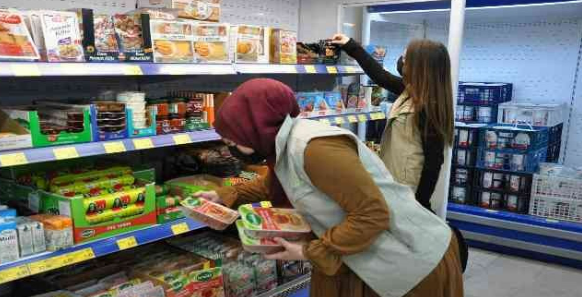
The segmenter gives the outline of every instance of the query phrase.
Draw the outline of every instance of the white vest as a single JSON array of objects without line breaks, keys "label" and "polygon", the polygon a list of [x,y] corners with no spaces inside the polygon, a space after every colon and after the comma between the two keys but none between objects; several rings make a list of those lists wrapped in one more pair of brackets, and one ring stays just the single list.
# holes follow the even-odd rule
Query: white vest
[{"label": "white vest", "polygon": [[341,223],[344,219],[345,213],[335,201],[317,189],[311,182],[304,169],[304,152],[310,140],[321,137],[345,135],[354,139],[357,144],[360,160],[384,195],[389,211],[390,218],[389,229],[381,234],[374,244],[365,252],[343,257],[343,262],[362,279],[365,283],[382,297],[399,297],[405,295],[424,279],[440,262],[449,246],[452,234],[446,223],[423,207],[417,202],[411,189],[395,182],[381,160],[362,143],[358,139],[354,134],[344,129],[328,126],[315,121],[298,119],[287,117],[276,138],[276,150],[277,158],[275,172],[293,206],[304,215],[316,235],[321,237],[326,230]]}]

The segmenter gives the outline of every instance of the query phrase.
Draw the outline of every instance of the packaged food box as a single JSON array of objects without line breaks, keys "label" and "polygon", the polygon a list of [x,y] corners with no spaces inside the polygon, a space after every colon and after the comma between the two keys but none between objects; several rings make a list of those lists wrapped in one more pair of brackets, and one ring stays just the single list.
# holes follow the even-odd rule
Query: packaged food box
[{"label": "packaged food box", "polygon": [[224,206],[207,200],[203,198],[197,198],[189,197],[181,201],[181,204],[184,208],[185,213],[194,219],[202,222],[206,224],[211,228],[217,230],[223,230],[236,221],[239,215],[236,211]]},{"label": "packaged food box", "polygon": [[240,239],[242,243],[244,249],[249,252],[256,253],[274,253],[283,250],[282,246],[270,238],[259,238],[249,235],[242,220],[237,220],[236,223]]},{"label": "packaged food box", "polygon": [[55,11],[42,10],[38,11],[33,11],[29,12],[30,24],[33,38],[39,50],[43,60],[50,62],[84,62],[85,60],[80,29],[79,24],[79,20],[75,12],[63,11]]},{"label": "packaged food box", "polygon": [[10,116],[4,112],[5,111],[0,110],[0,150],[11,150],[16,149],[27,148],[32,147],[32,138],[30,132],[19,124],[16,120],[10,118]]},{"label": "packaged food box", "polygon": [[271,63],[284,64],[297,64],[297,33],[292,31],[280,29],[273,29],[271,32],[270,55],[270,59]]},{"label": "packaged food box", "polygon": [[177,196],[165,195],[156,195],[156,202],[157,222],[161,224],[179,219],[185,217],[180,206],[180,200]]},{"label": "packaged food box", "polygon": [[340,92],[325,92],[324,95],[325,100],[328,106],[330,111],[333,113],[341,114],[344,110],[344,106],[342,96]]},{"label": "packaged food box", "polygon": [[228,24],[213,24],[197,23],[192,25],[193,27],[193,36],[195,56],[196,62],[211,63],[230,63],[230,53],[229,55],[230,48],[230,39],[229,35],[230,27]]},{"label": "packaged food box", "polygon": [[341,55],[341,49],[339,45],[335,44],[333,44],[332,40],[328,39],[326,40],[321,40],[320,43],[322,59],[323,63],[326,64],[333,65],[337,64],[340,59]]},{"label": "packaged food box", "polygon": [[15,261],[19,259],[19,246],[17,232],[17,227],[16,222],[13,217],[9,219],[0,220],[0,264],[4,264],[10,262]]},{"label": "packaged food box", "polygon": [[82,43],[86,59],[89,62],[116,62],[124,59],[123,55],[120,51],[120,47],[115,27],[113,16],[104,14],[96,14],[92,9],[79,9],[75,11],[80,21],[80,28],[83,41]]},{"label": "packaged food box", "polygon": [[189,22],[179,21],[155,20],[150,20],[150,31],[153,48],[154,62],[159,63],[189,63],[193,62],[194,58],[192,27]]},{"label": "packaged food box", "polygon": [[135,12],[134,13],[120,14],[113,15],[115,30],[118,37],[119,46],[125,61],[136,62],[149,62],[153,61],[152,44],[150,30],[150,14]]},{"label": "packaged food box", "polygon": [[146,7],[157,8],[170,8],[178,10],[178,16],[181,18],[195,19],[196,20],[214,22],[219,22],[221,10],[220,4],[220,0],[137,0],[138,8]]},{"label": "packaged food box", "polygon": [[40,56],[27,27],[23,16],[20,12],[13,10],[0,9],[0,60],[23,60],[27,61],[38,60]]},{"label": "packaged food box", "polygon": [[321,49],[321,45],[317,43],[306,43],[298,42],[296,46],[297,48],[297,62],[300,64],[320,64],[322,61]]},{"label": "packaged food box", "polygon": [[330,109],[325,99],[324,93],[320,92],[302,92],[297,94],[297,98],[300,109],[302,116],[324,115],[328,114]]},{"label": "packaged food box", "polygon": [[230,37],[231,41],[230,43],[232,56],[232,60],[237,63],[269,63],[269,55],[270,49],[269,45],[270,39],[270,34],[271,30],[267,27],[244,25],[239,25],[237,26],[231,26]]},{"label": "packaged food box", "polygon": [[297,239],[307,234],[311,233],[311,228],[302,216],[295,209],[272,208],[268,208],[253,204],[247,204],[239,207],[239,212],[245,228],[250,236],[258,238],[270,238],[279,237],[291,239]]},{"label": "packaged food box", "polygon": [[42,222],[44,227],[47,250],[50,251],[57,251],[74,245],[73,236],[72,220],[70,217],[62,215],[40,214],[29,217],[30,219]]}]

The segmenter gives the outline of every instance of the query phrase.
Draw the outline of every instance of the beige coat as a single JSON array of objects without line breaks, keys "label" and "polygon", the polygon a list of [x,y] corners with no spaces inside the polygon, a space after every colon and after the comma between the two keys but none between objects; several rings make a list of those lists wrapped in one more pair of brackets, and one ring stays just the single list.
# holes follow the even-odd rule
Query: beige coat
[{"label": "beige coat", "polygon": [[424,161],[424,157],[422,145],[422,140],[413,118],[414,108],[413,110],[412,102],[405,91],[394,103],[390,111],[386,127],[383,135],[380,154],[382,160],[397,182],[410,186],[415,192],[420,181]]}]

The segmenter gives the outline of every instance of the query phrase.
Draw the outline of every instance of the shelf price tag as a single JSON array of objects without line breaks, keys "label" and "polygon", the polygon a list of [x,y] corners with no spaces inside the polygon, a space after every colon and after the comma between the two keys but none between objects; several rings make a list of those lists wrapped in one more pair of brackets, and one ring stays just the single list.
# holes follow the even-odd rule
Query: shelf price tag
[{"label": "shelf price tag", "polygon": [[385,118],[385,116],[383,116],[383,113],[371,113],[370,116],[371,119],[374,120],[379,120]]},{"label": "shelf price tag", "polygon": [[152,140],[149,138],[141,138],[139,139],[134,139],[133,142],[135,149],[139,150],[144,149],[149,149],[154,148],[154,146]]},{"label": "shelf price tag", "polygon": [[190,229],[187,224],[188,223],[178,223],[180,224],[175,224],[171,226],[171,228],[173,235],[177,235],[185,233],[190,231]]},{"label": "shelf price tag", "polygon": [[331,121],[330,123],[329,119],[321,119],[318,121],[326,125],[331,125]]},{"label": "shelf price tag", "polygon": [[354,73],[356,72],[356,68],[352,66],[346,66],[345,69],[346,72],[349,73]]},{"label": "shelf price tag", "polygon": [[551,219],[546,219],[546,222],[551,223],[559,223],[560,221],[559,220]]},{"label": "shelf price tag", "polygon": [[337,125],[341,125],[345,123],[345,121],[343,117],[337,117],[335,118],[335,122]]},{"label": "shelf price tag", "polygon": [[13,64],[10,66],[12,71],[15,76],[20,77],[24,77],[41,76],[41,72],[39,67],[33,63],[19,63],[17,64]]},{"label": "shelf price tag", "polygon": [[306,65],[304,66],[306,73],[312,74],[316,74],[317,72],[317,71],[314,65]]},{"label": "shelf price tag", "polygon": [[358,121],[357,117],[355,115],[351,115],[346,118],[348,118],[348,122],[351,123],[357,123]]},{"label": "shelf price tag", "polygon": [[138,245],[136,238],[134,236],[130,236],[119,240],[117,240],[117,245],[119,249],[120,250],[124,250],[135,247]]},{"label": "shelf price tag", "polygon": [[338,72],[337,68],[334,66],[327,66],[326,69],[329,74],[337,74]]},{"label": "shelf price tag", "polygon": [[53,257],[28,264],[28,267],[31,275],[33,275],[37,274],[56,269],[62,267],[61,265],[61,261],[60,257]]},{"label": "shelf price tag", "polygon": [[1,155],[0,158],[0,162],[3,167],[14,166],[26,164],[28,163],[28,161],[25,154],[21,152],[20,153],[16,153]]},{"label": "shelf price tag", "polygon": [[67,254],[67,256],[70,260],[71,264],[75,264],[78,263],[95,258],[95,255],[92,249],[93,248],[87,248],[78,251]]},{"label": "shelf price tag", "polygon": [[103,144],[103,146],[107,154],[111,154],[125,152],[126,150],[125,146],[122,141],[118,141],[114,142],[108,142]]},{"label": "shelf price tag", "polygon": [[359,116],[358,114],[358,118],[359,122],[364,122],[368,121],[368,117],[364,114],[360,114]]},{"label": "shelf price tag", "polygon": [[174,135],[173,138],[175,144],[178,145],[188,144],[192,142],[189,135],[187,134],[181,134],[179,135]]},{"label": "shelf price tag", "polygon": [[67,147],[63,148],[57,148],[53,149],[53,153],[56,159],[59,160],[69,159],[74,158],[78,158],[79,156],[77,149],[74,147]]},{"label": "shelf price tag", "polygon": [[138,65],[124,65],[123,69],[123,73],[126,75],[131,76],[139,76],[143,75],[143,72],[140,66]]},{"label": "shelf price tag", "polygon": [[261,201],[260,204],[262,208],[272,208],[272,203],[269,201]]},{"label": "shelf price tag", "polygon": [[29,266],[23,265],[15,267],[11,268],[10,268],[0,271],[0,284],[6,283],[9,282],[26,277],[30,275],[30,271],[28,267]]}]

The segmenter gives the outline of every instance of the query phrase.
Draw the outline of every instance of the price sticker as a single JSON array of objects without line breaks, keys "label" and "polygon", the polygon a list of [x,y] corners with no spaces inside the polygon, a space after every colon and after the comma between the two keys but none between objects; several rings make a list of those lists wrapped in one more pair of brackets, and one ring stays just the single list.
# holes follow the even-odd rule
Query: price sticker
[{"label": "price sticker", "polygon": [[31,275],[37,274],[56,269],[62,267],[60,263],[61,260],[60,257],[54,257],[28,264],[29,270]]},{"label": "price sticker", "polygon": [[346,118],[348,118],[348,122],[351,123],[357,123],[358,121],[357,117],[353,115],[351,115]]},{"label": "price sticker", "polygon": [[117,241],[117,245],[119,249],[120,250],[124,250],[135,247],[138,245],[136,238],[133,236],[132,236],[118,240]]},{"label": "price sticker", "polygon": [[138,139],[134,139],[133,142],[135,149],[139,150],[144,149],[150,149],[154,147],[152,140],[149,138],[142,138]]},{"label": "price sticker", "polygon": [[343,117],[337,117],[335,118],[335,122],[337,125],[341,125],[345,123],[345,121]]},{"label": "price sticker", "polygon": [[143,72],[140,66],[138,65],[124,65],[123,69],[123,73],[126,75],[131,76],[139,76],[143,75]]},{"label": "price sticker", "polygon": [[498,211],[497,210],[487,209],[484,211],[491,213],[498,213]]},{"label": "price sticker", "polygon": [[85,75],[89,74],[89,72],[85,65],[80,63],[64,63],[60,64],[60,69],[62,73],[62,74],[70,76],[78,76]]},{"label": "price sticker", "polygon": [[300,66],[295,67],[297,66],[289,66],[287,67],[281,72],[286,73],[290,73],[294,74],[298,73],[298,69],[296,69]]},{"label": "price sticker", "polygon": [[559,223],[560,221],[559,220],[551,219],[546,219],[546,222],[551,223]]},{"label": "price sticker", "polygon": [[9,282],[29,276],[30,274],[29,268],[25,265],[15,267],[11,268],[0,271],[0,284],[6,283]]},{"label": "price sticker", "polygon": [[187,224],[188,223],[178,223],[180,224],[175,224],[171,226],[172,233],[175,235],[177,235],[185,233],[189,231],[190,231],[190,229]]},{"label": "price sticker", "polygon": [[188,144],[192,142],[189,135],[187,134],[181,134],[179,135],[174,135],[173,138],[175,144],[178,145]]},{"label": "price sticker", "polygon": [[348,73],[354,73],[356,72],[356,68],[352,66],[347,66],[346,68],[345,66],[345,71]]},{"label": "price sticker", "polygon": [[272,203],[269,201],[264,201],[260,202],[261,207],[264,208],[270,208],[272,207]]},{"label": "price sticker", "polygon": [[359,122],[364,122],[368,121],[368,119],[366,115],[364,114],[360,114],[362,115],[358,115],[358,118]]},{"label": "price sticker", "polygon": [[120,141],[115,141],[117,142],[108,142],[103,144],[103,146],[107,154],[111,154],[125,152],[126,150],[124,143]]},{"label": "price sticker", "polygon": [[338,72],[337,68],[334,66],[327,66],[326,69],[329,74],[337,74]]},{"label": "price sticker", "polygon": [[378,119],[381,120],[386,119],[386,114],[382,112],[378,112],[377,115]]},{"label": "price sticker", "polygon": [[74,147],[67,147],[63,148],[57,148],[53,149],[53,153],[56,159],[59,160],[69,159],[74,158],[78,158],[79,156],[77,149]]},{"label": "price sticker", "polygon": [[87,248],[78,251],[67,254],[67,255],[70,260],[71,264],[74,264],[89,260],[95,258],[95,255],[92,249],[93,248]]},{"label": "price sticker", "polygon": [[331,121],[330,123],[329,119],[321,119],[318,121],[326,125],[331,125]]},{"label": "price sticker", "polygon": [[28,161],[25,154],[21,152],[22,153],[16,153],[1,155],[0,158],[0,162],[3,167],[14,166],[26,164],[28,163]]},{"label": "price sticker", "polygon": [[382,119],[382,113],[372,113],[371,115],[370,113],[370,118],[373,120],[378,120]]},{"label": "price sticker", "polygon": [[306,65],[304,66],[306,73],[313,74],[317,73],[317,71],[314,65]]},{"label": "price sticker", "polygon": [[32,63],[19,63],[17,64],[11,64],[11,68],[14,75],[20,77],[26,77],[41,76],[41,72],[39,67],[36,64]]}]

